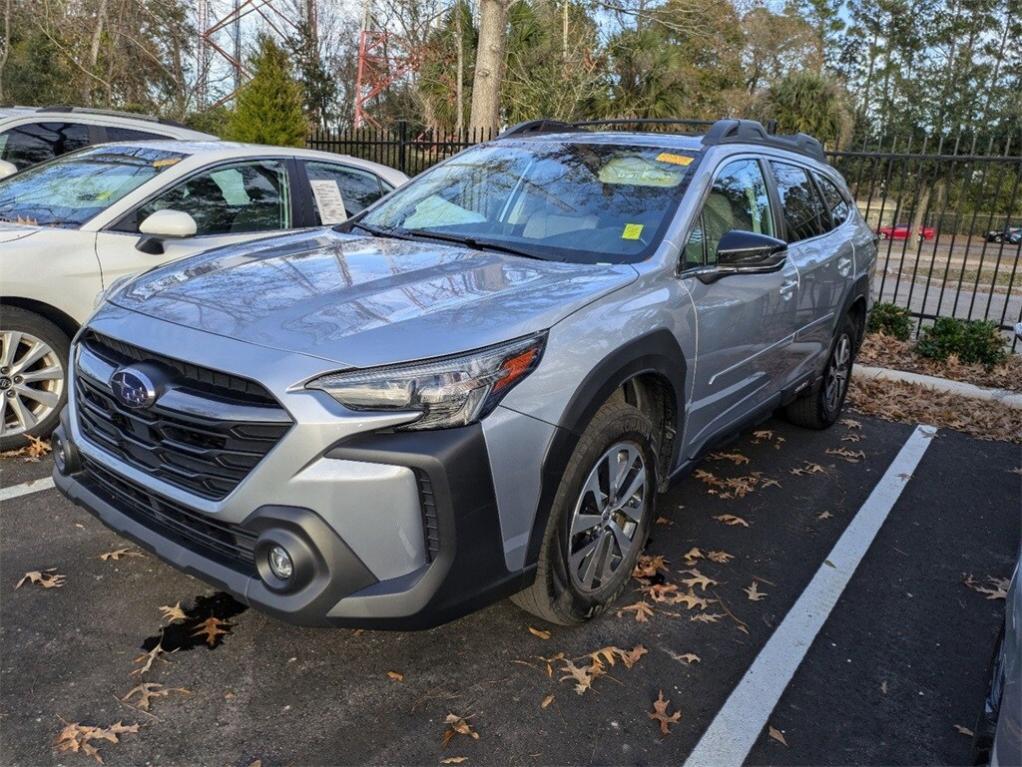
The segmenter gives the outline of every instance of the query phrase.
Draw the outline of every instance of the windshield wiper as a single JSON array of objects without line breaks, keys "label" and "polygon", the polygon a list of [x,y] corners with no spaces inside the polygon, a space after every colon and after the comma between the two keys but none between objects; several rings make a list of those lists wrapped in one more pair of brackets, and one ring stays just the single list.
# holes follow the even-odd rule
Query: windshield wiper
[{"label": "windshield wiper", "polygon": [[387,238],[388,237],[397,239],[408,240],[414,239],[413,237],[399,233],[391,228],[383,228],[370,226],[359,221],[347,221],[335,227],[336,231],[349,232],[354,228],[358,228],[374,236]]},{"label": "windshield wiper", "polygon": [[545,260],[540,256],[533,253],[500,243],[476,238],[469,236],[449,234],[420,229],[404,229],[403,232],[419,238],[427,238],[466,246],[474,250],[490,250],[537,260]]}]

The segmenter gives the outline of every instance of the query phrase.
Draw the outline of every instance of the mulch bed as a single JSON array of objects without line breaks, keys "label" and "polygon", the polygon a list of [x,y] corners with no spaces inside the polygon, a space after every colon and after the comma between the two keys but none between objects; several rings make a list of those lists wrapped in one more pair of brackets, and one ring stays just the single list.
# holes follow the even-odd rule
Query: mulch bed
[{"label": "mulch bed", "polygon": [[982,440],[999,441],[1022,444],[1022,410],[1009,407],[1001,403],[975,399],[936,391],[921,385],[903,382],[875,379],[853,379],[848,391],[848,404],[856,411],[890,421],[923,424],[960,431]]},{"label": "mulch bed", "polygon": [[988,368],[979,364],[963,364],[953,356],[946,361],[933,360],[917,355],[913,350],[913,342],[900,341],[892,337],[877,333],[867,336],[857,358],[858,363],[939,377],[986,387],[1022,392],[1022,355],[1012,354],[1004,364]]}]

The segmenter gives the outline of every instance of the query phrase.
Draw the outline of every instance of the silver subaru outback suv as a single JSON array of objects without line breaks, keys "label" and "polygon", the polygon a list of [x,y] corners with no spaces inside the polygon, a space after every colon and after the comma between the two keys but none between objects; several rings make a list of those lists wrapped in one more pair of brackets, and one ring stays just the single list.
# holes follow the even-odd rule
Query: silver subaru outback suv
[{"label": "silver subaru outback suv", "polygon": [[753,121],[721,120],[700,136],[601,131],[545,121],[522,124],[429,170],[342,226],[229,246],[162,266],[112,288],[74,342],[70,400],[56,436],[56,481],[62,492],[113,528],[170,563],[284,620],[311,625],[422,628],[450,620],[505,596],[552,623],[572,624],[596,617],[620,594],[647,539],[656,497],[712,447],[781,407],[796,424],[823,429],[838,419],[869,305],[868,278],[877,246],[839,174],[826,163],[820,144],[808,136],[774,137]]}]

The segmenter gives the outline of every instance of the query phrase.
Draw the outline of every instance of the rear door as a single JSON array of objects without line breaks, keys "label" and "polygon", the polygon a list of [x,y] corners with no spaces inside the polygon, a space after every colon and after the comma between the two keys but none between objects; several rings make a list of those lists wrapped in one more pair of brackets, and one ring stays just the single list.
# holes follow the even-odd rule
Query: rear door
[{"label": "rear door", "polygon": [[689,233],[683,255],[682,274],[695,307],[697,327],[692,396],[686,430],[687,454],[692,457],[714,436],[741,421],[779,394],[781,384],[788,376],[790,345],[795,331],[795,311],[798,289],[798,272],[790,262],[774,273],[732,275],[707,283],[698,278],[701,271],[716,264],[716,250],[722,236],[729,230],[741,230],[776,236],[781,226],[769,192],[763,162],[754,156],[728,160],[717,170],[714,182]]},{"label": "rear door", "polygon": [[0,133],[0,158],[15,165],[20,170],[101,141],[101,135],[92,127],[81,123],[48,121],[22,124]]},{"label": "rear door", "polygon": [[800,377],[821,364],[829,349],[836,320],[853,267],[851,239],[842,225],[849,217],[849,208],[834,185],[829,181],[828,193],[837,193],[837,198],[830,206],[825,200],[820,186],[821,176],[802,165],[773,159],[769,163],[781,209],[790,260],[798,270],[800,283],[795,312],[796,331],[790,375],[794,378]]},{"label": "rear door", "polygon": [[325,226],[338,224],[360,212],[392,189],[373,173],[344,164],[318,160],[299,160],[305,176],[305,189],[296,189],[295,195],[300,201],[304,195],[308,200],[301,206],[310,212],[310,220],[303,223],[309,226]]},{"label": "rear door", "polygon": [[[96,245],[105,285],[122,275],[144,270],[163,262],[183,257],[224,245],[267,236],[293,229],[294,213],[290,184],[289,162],[282,158],[265,158],[223,163],[197,172],[152,196],[98,235]],[[139,226],[152,213],[165,208],[186,212],[196,221],[197,231],[194,237],[164,240],[164,254],[154,255],[139,252],[136,247],[140,237]]]}]

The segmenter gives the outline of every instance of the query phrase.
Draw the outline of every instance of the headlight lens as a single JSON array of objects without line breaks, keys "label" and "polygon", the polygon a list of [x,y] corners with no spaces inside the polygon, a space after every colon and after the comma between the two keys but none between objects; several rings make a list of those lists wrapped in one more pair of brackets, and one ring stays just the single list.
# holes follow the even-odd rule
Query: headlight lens
[{"label": "headlight lens", "polygon": [[461,356],[398,366],[329,374],[308,383],[307,387],[324,391],[350,410],[365,411],[419,411],[423,415],[413,422],[396,427],[403,430],[418,430],[456,427],[473,423],[488,414],[512,388],[536,368],[540,360],[545,342],[545,334],[533,336],[480,350]]}]

